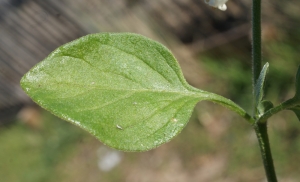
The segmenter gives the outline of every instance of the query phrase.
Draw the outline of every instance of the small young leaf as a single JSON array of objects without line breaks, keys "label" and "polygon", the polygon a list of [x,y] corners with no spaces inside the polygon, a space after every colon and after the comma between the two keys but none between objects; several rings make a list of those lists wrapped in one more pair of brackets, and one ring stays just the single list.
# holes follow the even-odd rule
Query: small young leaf
[{"label": "small young leaf", "polygon": [[91,34],[71,42],[60,47],[53,52],[43,61],[30,70],[21,80],[21,85],[25,92],[37,103],[54,114],[83,128],[94,135],[105,144],[114,148],[127,151],[143,151],[151,149],[168,141],[180,132],[187,123],[196,103],[208,97],[207,92],[195,89],[187,84],[175,59],[168,49],[156,42],[139,35],[126,33],[115,34],[111,33]]},{"label": "small young leaf", "polygon": [[290,110],[292,110],[296,115],[299,121],[300,121],[300,105],[297,106],[289,109]]},{"label": "small young leaf", "polygon": [[263,115],[263,114],[269,110],[274,107],[273,103],[267,100],[265,100],[261,101],[258,105],[257,109],[258,109],[259,116]]},{"label": "small young leaf", "polygon": [[269,63],[266,63],[263,68],[256,83],[254,91],[255,93],[255,105],[257,109],[258,105],[262,100],[264,95],[264,87],[266,75],[269,67]]}]

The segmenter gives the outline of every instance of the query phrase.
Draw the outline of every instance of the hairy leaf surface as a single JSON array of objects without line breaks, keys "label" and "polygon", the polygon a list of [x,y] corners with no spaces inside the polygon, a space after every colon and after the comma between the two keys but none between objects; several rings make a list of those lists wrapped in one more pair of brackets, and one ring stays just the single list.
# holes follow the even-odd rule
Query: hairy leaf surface
[{"label": "hairy leaf surface", "polygon": [[50,54],[45,60],[38,64],[22,78],[21,84],[26,93],[37,103],[54,114],[83,128],[94,135],[106,145],[122,150],[131,151],[141,151],[148,150],[168,141],[180,132],[186,124],[196,103],[207,95],[198,91],[187,84],[174,57],[165,47],[158,43],[136,34],[117,34],[105,33],[103,34],[92,34],[81,38],[60,47]]},{"label": "hairy leaf surface", "polygon": [[175,59],[168,49],[156,42],[139,35],[126,33],[104,33],[102,34],[93,34],[85,36],[60,47],[53,52],[44,60],[31,69],[21,80],[21,85],[25,92],[37,103],[57,116],[83,128],[95,136],[106,145],[120,150],[131,151],[143,151],[152,149],[170,140],[182,130],[188,121],[196,103],[201,100],[210,100],[218,103],[236,112],[248,120],[250,116],[242,109],[231,101],[215,94],[196,89],[187,84]]},{"label": "hairy leaf surface", "polygon": [[264,95],[264,88],[266,75],[268,71],[269,65],[269,63],[266,63],[262,69],[260,73],[259,77],[256,83],[254,91],[255,97],[255,105],[257,108],[259,104],[262,100]]}]

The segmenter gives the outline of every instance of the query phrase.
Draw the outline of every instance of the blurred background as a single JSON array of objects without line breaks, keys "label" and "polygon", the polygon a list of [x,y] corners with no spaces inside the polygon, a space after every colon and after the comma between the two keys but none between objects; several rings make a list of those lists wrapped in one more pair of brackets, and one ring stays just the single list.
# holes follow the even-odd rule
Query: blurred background
[{"label": "blurred background", "polygon": [[[90,33],[103,32],[135,32],[151,38],[167,46],[177,58],[188,82],[195,87],[228,97],[239,104],[251,113],[251,67],[250,16],[251,2],[247,0],[230,0],[227,4],[228,10],[224,12],[205,5],[204,0],[45,0],[0,0],[0,179],[4,182],[54,182],[58,181],[71,182],[112,182],[116,181],[133,182],[215,182],[266,181],[255,133],[249,124],[235,114],[217,105],[207,102],[202,102],[197,105],[187,127],[172,141],[156,149],[142,153],[126,153],[107,148],[91,135],[67,122],[61,120],[32,103],[19,86],[20,77],[60,45]],[[263,0],[263,50],[264,62],[270,62],[270,69],[267,82],[267,97],[276,105],[293,96],[296,70],[299,64],[300,38],[300,1]],[[269,130],[275,165],[279,181],[298,182],[300,177],[300,123],[291,111],[284,111],[270,119]]]}]

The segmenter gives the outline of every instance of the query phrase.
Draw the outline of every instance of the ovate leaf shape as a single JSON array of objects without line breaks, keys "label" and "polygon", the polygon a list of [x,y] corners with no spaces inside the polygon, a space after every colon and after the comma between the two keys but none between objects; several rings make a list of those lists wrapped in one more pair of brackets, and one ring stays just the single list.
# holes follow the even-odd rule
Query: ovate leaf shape
[{"label": "ovate leaf shape", "polygon": [[57,116],[81,127],[95,136],[106,145],[123,151],[145,151],[156,147],[170,140],[182,130],[188,121],[195,105],[199,101],[209,97],[209,93],[193,88],[187,84],[175,59],[168,49],[156,42],[139,35],[127,33],[103,33],[88,35],[66,44],[60,47],[53,52],[44,60],[31,69],[21,80],[21,85],[24,90],[36,103]]}]

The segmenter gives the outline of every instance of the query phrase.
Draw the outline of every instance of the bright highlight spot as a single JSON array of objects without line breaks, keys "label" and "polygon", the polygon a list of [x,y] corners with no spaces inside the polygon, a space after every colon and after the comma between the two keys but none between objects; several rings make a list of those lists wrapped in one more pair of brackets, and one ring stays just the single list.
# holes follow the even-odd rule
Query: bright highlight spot
[{"label": "bright highlight spot", "polygon": [[223,11],[224,11],[228,8],[227,7],[225,3],[229,0],[205,0],[205,3],[211,6],[219,9]]}]

